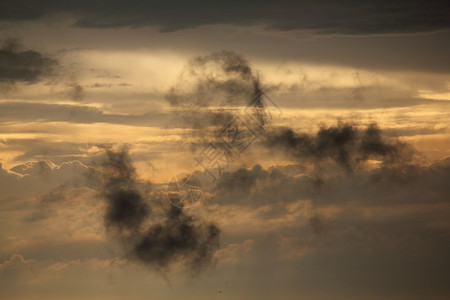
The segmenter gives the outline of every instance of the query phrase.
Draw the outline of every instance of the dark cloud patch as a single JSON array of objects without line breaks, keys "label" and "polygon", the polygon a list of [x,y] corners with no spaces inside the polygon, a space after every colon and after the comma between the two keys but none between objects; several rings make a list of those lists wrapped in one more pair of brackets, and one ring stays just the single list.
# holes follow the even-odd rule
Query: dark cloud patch
[{"label": "dark cloud patch", "polygon": [[[27,49],[19,43],[18,39],[7,39],[3,41],[3,45],[0,49],[0,88],[7,92],[11,90],[15,83],[24,83],[31,84],[46,80],[47,84],[54,84],[65,80],[70,75],[62,68],[57,59],[48,54],[44,54],[34,50]],[[67,84],[66,96],[75,101],[82,101],[86,93],[83,87],[72,78]]]},{"label": "dark cloud patch", "polygon": [[0,19],[8,21],[33,20],[58,14],[69,14],[76,18],[75,26],[90,27],[157,26],[163,31],[171,31],[213,24],[256,25],[261,24],[273,29],[280,30],[310,29],[322,33],[362,34],[401,33],[432,31],[449,28],[448,2],[442,0],[426,1],[415,0],[406,2],[378,1],[368,3],[354,0],[349,0],[338,2],[328,0],[316,1],[261,1],[257,3],[250,1],[217,1],[213,2],[202,0],[187,2],[179,0],[167,1],[147,1],[135,0],[124,3],[120,1],[47,1],[38,3],[27,0],[17,1],[5,0],[0,6]]},{"label": "dark cloud patch", "polygon": [[[322,174],[320,188],[316,187],[317,178],[315,168],[299,168],[295,167],[296,171],[286,171],[286,166],[272,167],[268,169],[261,169],[260,165],[252,168],[242,168],[232,172],[226,172],[218,181],[214,189],[214,196],[212,201],[224,205],[239,205],[245,207],[257,207],[269,205],[274,206],[274,214],[278,208],[276,206],[295,202],[299,200],[312,200],[315,208],[330,205],[343,205],[350,204],[348,208],[364,206],[371,207],[380,207],[448,203],[448,197],[450,190],[447,179],[450,175],[450,159],[448,158],[427,166],[412,163],[396,165],[388,165],[370,169],[355,169],[354,173],[338,172],[329,171]],[[316,216],[321,220],[308,220],[316,233],[323,224],[324,216],[316,212],[312,217]],[[268,218],[273,217],[272,212],[264,216]]]},{"label": "dark cloud patch", "polygon": [[229,125],[236,117],[242,107],[248,107],[248,112],[262,124],[266,123],[266,116],[262,99],[262,90],[258,74],[246,59],[231,51],[220,51],[204,56],[197,57],[190,61],[180,76],[178,82],[170,89],[166,95],[167,100],[175,110],[179,121],[183,126],[195,129],[194,134],[201,138],[211,139],[218,129]]},{"label": "dark cloud patch", "polygon": [[219,249],[219,239],[221,232],[219,228],[213,224],[200,224],[192,217],[185,214],[180,207],[171,206],[163,222],[153,225],[148,229],[134,249],[133,254],[135,257],[147,263],[154,264],[165,267],[171,263],[175,258],[182,257],[188,258],[186,262],[193,272],[198,272],[212,261],[215,250]]},{"label": "dark cloud patch", "polygon": [[126,231],[139,232],[140,227],[145,219],[149,216],[150,208],[138,189],[136,182],[136,172],[133,166],[126,150],[119,152],[114,152],[110,150],[106,150],[107,159],[103,166],[104,170],[104,174],[107,174],[107,179],[104,186],[105,192],[105,197],[107,200],[107,208],[105,216],[106,226],[116,228],[122,231]]},{"label": "dark cloud patch", "polygon": [[[294,168],[298,170],[290,174],[285,171],[285,167],[274,167],[267,169],[263,169],[260,165],[256,165],[251,168],[240,168],[233,171],[225,172],[218,180],[213,189],[214,196],[212,201],[224,205],[231,204],[235,204],[252,207],[257,206],[271,205],[275,206],[297,201],[298,199],[302,199],[314,196],[316,192],[315,183],[315,178],[302,168]],[[286,212],[282,207],[275,207],[272,211],[265,215],[268,218],[273,217],[272,213]]]},{"label": "dark cloud patch", "polygon": [[260,165],[255,165],[252,169],[242,168],[239,169],[234,172],[227,172],[222,175],[215,186],[219,190],[232,190],[236,191],[239,190],[248,193],[257,182],[257,180],[263,180],[270,176],[273,176],[274,173],[270,173],[262,168]]},{"label": "dark cloud patch", "polygon": [[175,262],[180,261],[188,267],[190,271],[197,272],[211,264],[215,252],[219,247],[220,229],[214,224],[205,222],[198,217],[190,216],[182,209],[174,206],[162,208],[163,212],[161,217],[162,197],[144,190],[138,183],[135,170],[131,163],[127,150],[123,150],[116,152],[106,148],[107,158],[103,165],[104,183],[104,196],[107,201],[105,220],[106,228],[115,234],[126,250],[131,259],[148,265],[158,270],[165,269]]},{"label": "dark cloud patch", "polygon": [[77,83],[73,83],[70,85],[67,93],[72,100],[77,101],[82,101],[84,98],[86,94],[84,87]]},{"label": "dark cloud patch", "polygon": [[309,225],[310,225],[312,229],[314,234],[319,235],[323,233],[324,233],[325,229],[324,223],[322,219],[317,215],[315,215],[309,219]]},{"label": "dark cloud patch", "polygon": [[294,132],[291,128],[278,129],[268,132],[263,143],[266,146],[276,151],[284,151],[298,159],[318,163],[326,161],[334,161],[347,171],[351,172],[361,164],[370,159],[377,159],[388,165],[404,162],[411,160],[413,155],[413,149],[408,145],[398,141],[392,142],[383,137],[381,131],[375,123],[364,129],[360,129],[352,124],[344,123],[340,122],[337,126],[326,128],[321,128],[316,135]]},{"label": "dark cloud patch", "polygon": [[7,83],[13,83],[20,82],[31,83],[39,81],[54,74],[55,70],[59,63],[53,58],[33,50],[24,50],[17,40],[10,39],[3,42],[3,45],[0,49],[0,82]]},{"label": "dark cloud patch", "polygon": [[197,57],[190,61],[182,74],[177,84],[170,89],[166,96],[166,98],[171,105],[175,107],[192,108],[204,108],[222,106],[233,106],[249,104],[250,99],[256,89],[258,89],[259,82],[257,74],[252,69],[248,61],[241,56],[231,51],[220,51],[204,56]]}]

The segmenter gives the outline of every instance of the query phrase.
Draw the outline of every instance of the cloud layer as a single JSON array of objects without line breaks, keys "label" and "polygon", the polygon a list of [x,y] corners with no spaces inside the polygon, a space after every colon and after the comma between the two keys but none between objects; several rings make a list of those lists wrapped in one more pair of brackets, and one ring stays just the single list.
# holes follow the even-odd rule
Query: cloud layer
[{"label": "cloud layer", "polygon": [[[414,1],[393,3],[388,1],[380,1],[367,3],[351,0],[337,3],[333,1],[302,1],[293,3],[292,1],[261,1],[257,3],[249,1],[229,1],[211,2],[202,0],[188,3],[176,0],[172,1],[146,1],[134,0],[125,5],[119,1],[66,1],[62,3],[55,1],[48,1],[38,4],[33,1],[3,1],[0,7],[0,19],[9,21],[32,20],[59,14],[68,14],[75,18],[75,26],[105,28],[103,27],[142,26],[151,25],[160,27],[162,31],[171,31],[195,27],[203,25],[221,24],[248,25],[264,25],[270,28],[283,31],[288,30],[303,29],[314,30],[320,33],[359,34],[400,33],[433,31],[449,28],[448,2],[439,0],[429,1]],[[23,7],[30,8],[25,11]]]}]

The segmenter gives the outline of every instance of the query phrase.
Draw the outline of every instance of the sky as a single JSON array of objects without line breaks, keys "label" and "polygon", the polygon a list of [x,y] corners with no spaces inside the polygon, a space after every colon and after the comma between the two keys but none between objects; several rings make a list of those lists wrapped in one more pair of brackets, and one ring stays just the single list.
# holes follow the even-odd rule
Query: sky
[{"label": "sky", "polygon": [[450,18],[448,1],[198,1],[53,1],[5,0],[0,3],[0,299],[181,299],[368,299],[448,299],[450,295],[450,184]]}]

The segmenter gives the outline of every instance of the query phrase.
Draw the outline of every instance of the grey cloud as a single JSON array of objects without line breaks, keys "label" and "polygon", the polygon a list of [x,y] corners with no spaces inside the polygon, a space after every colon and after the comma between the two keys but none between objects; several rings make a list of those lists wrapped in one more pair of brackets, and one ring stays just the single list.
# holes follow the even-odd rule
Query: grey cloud
[{"label": "grey cloud", "polygon": [[[284,32],[265,32],[258,28],[241,29],[230,26],[201,27],[195,30],[180,31],[164,34],[157,33],[153,28],[127,28],[118,31],[113,28],[105,28],[101,29],[102,34],[97,34],[97,29],[77,29],[84,34],[71,35],[69,39],[61,40],[55,37],[59,32],[69,30],[65,26],[61,28],[42,26],[40,30],[45,36],[49,36],[48,45],[55,47],[68,47],[75,48],[82,46],[92,49],[101,44],[103,48],[125,49],[133,51],[137,48],[156,49],[163,51],[169,48],[180,50],[187,55],[194,53],[206,53],[223,49],[227,49],[242,53],[259,61],[271,61],[279,64],[281,68],[285,68],[288,62],[329,64],[349,66],[357,69],[386,70],[412,70],[430,72],[448,73],[450,69],[450,62],[445,59],[450,47],[449,30],[419,34],[397,34],[350,36],[346,35],[312,35],[308,33]],[[447,90],[446,81],[430,74],[418,74],[413,86],[434,90],[433,85],[439,83],[443,90]],[[27,28],[17,25],[20,36],[25,40],[33,39],[33,32]],[[109,78],[115,78],[114,74],[104,70],[90,69],[94,76]],[[95,39],[86,39],[90,35],[95,35]],[[397,81],[397,74],[389,74]],[[90,95],[95,90],[88,90]],[[363,96],[369,91],[365,90]],[[365,78],[361,76],[363,83]]]},{"label": "grey cloud", "polygon": [[103,162],[104,188],[104,197],[107,202],[105,217],[106,228],[121,242],[129,257],[137,262],[143,263],[158,270],[167,268],[177,261],[185,263],[189,270],[195,273],[200,271],[211,264],[215,252],[219,247],[219,238],[221,231],[215,224],[206,222],[198,217],[188,215],[186,211],[174,206],[163,208],[163,216],[155,210],[163,203],[163,196],[143,190],[141,185],[137,183],[136,173],[126,149],[116,152],[106,148],[107,159]]},{"label": "grey cloud", "polygon": [[261,124],[265,123],[267,118],[262,101],[262,89],[258,74],[245,58],[231,51],[220,51],[207,55],[197,57],[190,61],[176,84],[166,93],[166,100],[175,108],[179,118],[179,124],[195,129],[194,134],[203,139],[211,139],[217,129],[229,125],[236,116],[240,107],[251,107],[249,111]]},{"label": "grey cloud", "polygon": [[[352,66],[377,70],[416,70],[429,71],[443,73],[448,73],[450,69],[450,63],[442,59],[448,51],[450,44],[448,38],[449,30],[437,33],[418,36],[416,35],[394,36],[382,36],[372,37],[368,36],[356,38],[352,37],[335,37],[314,39],[307,41],[300,41],[292,45],[299,49],[296,55],[309,61],[321,63],[327,63]],[[422,75],[417,81],[416,85],[421,85],[427,82],[428,79],[424,79]],[[444,84],[430,77],[430,84]],[[283,49],[279,49],[279,54],[285,51]]]},{"label": "grey cloud", "polygon": [[[3,41],[3,45],[0,49],[0,82],[1,86],[7,93],[15,83],[26,83],[30,84],[45,80],[49,85],[65,79],[68,75],[66,71],[62,72],[63,69],[56,58],[49,54],[44,54],[34,50],[30,50],[21,45],[17,39],[7,39]],[[66,95],[71,99],[75,101],[79,101],[83,99],[85,95],[85,89],[72,78],[71,83],[67,84],[67,88]]]},{"label": "grey cloud", "polygon": [[17,40],[5,40],[0,51],[0,82],[12,83],[21,82],[32,83],[41,80],[54,74],[55,70],[59,63],[54,58],[32,50],[23,50]]},{"label": "grey cloud", "polygon": [[[170,1],[146,1],[134,0],[125,4],[119,1],[67,1],[63,2],[55,1],[36,2],[24,0],[20,1],[10,1],[3,1],[0,7],[0,18],[7,21],[34,20],[57,14],[70,14],[76,18],[75,26],[90,27],[115,27],[130,26],[134,27],[150,25],[159,26],[162,31],[171,31],[213,24],[226,24],[247,25],[263,24],[270,28],[279,30],[310,29],[322,33],[365,34],[392,33],[401,33],[431,31],[449,28],[448,2],[442,0],[398,2],[382,1],[368,3],[351,0],[337,3],[333,1],[303,1],[299,2],[285,1],[261,1],[257,3],[249,1],[229,1],[213,2],[201,0],[193,2],[187,2],[178,0]],[[23,7],[29,8],[24,11]]]},{"label": "grey cloud", "polygon": [[[446,182],[450,174],[450,158],[441,161],[437,161],[428,166],[422,166],[414,163],[402,164],[394,166],[383,166],[371,169],[358,169],[353,173],[335,172],[331,169],[321,174],[320,185],[317,185],[317,174],[314,168],[291,166],[295,171],[286,169],[287,167],[273,167],[266,170],[257,165],[252,168],[242,168],[232,172],[226,172],[218,181],[213,190],[215,195],[211,201],[225,205],[239,205],[245,207],[275,206],[272,212],[264,216],[270,218],[288,211],[279,211],[276,206],[295,202],[299,200],[313,200],[314,206],[318,207],[330,205],[345,205],[351,203],[350,207],[369,206],[392,207],[404,205],[433,204],[447,204],[450,188]],[[312,221],[314,226],[320,222]],[[318,218],[323,219],[318,213]]]},{"label": "grey cloud", "polygon": [[105,169],[104,173],[107,174],[105,185],[105,198],[108,199],[105,219],[107,227],[117,228],[120,232],[124,231],[133,234],[138,232],[143,222],[150,214],[150,209],[138,188],[136,182],[136,172],[126,151],[116,153],[110,150],[105,150],[108,158],[103,165]]},{"label": "grey cloud", "polygon": [[[446,273],[448,263],[445,258],[448,245],[436,232],[431,236],[418,238],[414,235],[406,232],[398,235],[390,234],[376,224],[371,225],[377,229],[372,232],[352,226],[343,221],[342,228],[334,234],[321,236],[313,239],[304,239],[294,236],[273,238],[265,237],[257,239],[251,252],[243,260],[242,264],[233,269],[235,275],[244,272],[243,278],[231,276],[230,290],[255,290],[259,299],[271,299],[271,295],[293,295],[289,297],[294,299],[300,295],[309,299],[343,299],[355,297],[374,299],[392,298],[397,299],[424,299],[431,297],[438,299],[446,299],[448,292]],[[297,239],[297,244],[292,247],[306,253],[297,258],[291,257],[287,259],[282,253],[287,250],[278,246],[285,239]],[[271,274],[287,274],[282,278]],[[318,287],[328,287],[325,291]]]},{"label": "grey cloud", "polygon": [[239,190],[248,193],[256,184],[258,180],[263,180],[270,176],[275,177],[277,173],[271,172],[270,173],[262,168],[260,165],[255,165],[251,169],[241,168],[231,173],[227,172],[222,175],[219,179],[215,187],[220,191],[228,190],[235,191]]},{"label": "grey cloud", "polygon": [[170,104],[176,107],[190,108],[194,109],[213,106],[235,105],[245,105],[249,104],[250,98],[259,87],[259,83],[258,74],[251,67],[250,63],[243,57],[231,51],[220,51],[208,55],[196,57],[189,62],[184,72],[181,74],[179,82],[172,87],[167,94],[166,98]]},{"label": "grey cloud", "polygon": [[413,155],[414,151],[409,145],[397,141],[391,142],[384,138],[381,131],[375,123],[362,130],[351,124],[339,123],[337,127],[321,128],[316,135],[311,135],[303,133],[296,133],[290,128],[271,130],[265,137],[264,145],[276,151],[283,150],[289,154],[301,160],[311,161],[315,163],[331,160],[337,163],[347,171],[351,172],[361,164],[370,159],[379,159],[385,164],[391,164],[400,163],[411,160]]},{"label": "grey cloud", "polygon": [[296,171],[291,174],[286,173],[284,167],[274,167],[267,170],[258,165],[249,169],[245,168],[241,168],[234,171],[226,172],[219,178],[213,189],[214,198],[211,200],[222,205],[233,204],[244,206],[254,207],[268,205],[274,205],[273,209],[264,217],[270,218],[275,214],[285,214],[286,210],[276,206],[292,202],[309,197],[315,194],[315,180],[313,176],[305,174],[306,169],[295,166]]},{"label": "grey cloud", "polygon": [[171,206],[164,221],[158,224],[151,226],[136,246],[132,254],[137,258],[146,263],[159,265],[160,267],[164,267],[168,265],[175,259],[179,257],[184,257],[188,259],[187,264],[196,273],[211,263],[215,252],[219,247],[219,238],[221,234],[221,230],[214,224],[201,224],[193,217],[189,216],[179,207]]},{"label": "grey cloud", "polygon": [[[309,171],[305,168],[277,167],[283,174],[284,181],[263,174],[270,174],[272,170],[248,169],[235,171],[237,179],[240,174],[254,178],[242,180],[249,185],[240,186],[228,180],[229,186],[222,182],[215,201],[220,203],[217,214],[221,214],[222,207],[239,205],[243,210],[264,207],[265,214],[258,216],[261,222],[270,224],[270,220],[287,220],[282,228],[269,226],[269,236],[264,238],[265,231],[256,236],[251,251],[240,259],[240,264],[236,268],[243,271],[251,269],[252,275],[242,286],[264,286],[265,291],[278,293],[293,286],[298,287],[297,294],[301,291],[312,298],[323,299],[335,299],[337,293],[343,298],[359,293],[378,299],[394,294],[401,298],[425,299],[429,295],[442,300],[448,292],[446,270],[449,264],[445,258],[449,250],[448,237],[450,207],[448,198],[450,191],[447,181],[450,175],[450,160],[448,158],[426,166],[411,164],[394,167],[387,166],[370,170],[358,170],[353,174],[343,173],[330,175],[319,190],[312,190],[309,181],[301,181]],[[280,202],[293,203],[300,200],[310,203],[311,207],[299,206],[297,211],[287,210],[280,212],[277,208]],[[309,289],[310,284],[332,286],[333,294],[318,293],[316,288]],[[270,274],[276,274],[283,271],[290,274],[278,282],[276,278],[265,278]],[[240,230],[252,232],[259,223],[249,222],[249,226]],[[235,290],[239,287],[239,280],[230,284]],[[264,196],[272,198],[272,202],[265,201]],[[357,289],[352,286],[355,282],[359,283]],[[288,178],[295,184],[286,184]],[[240,231],[237,235],[246,236]],[[390,269],[393,273],[385,272]],[[229,174],[228,179],[234,176]],[[297,213],[295,220],[291,221]],[[291,282],[286,283],[285,278]]]}]

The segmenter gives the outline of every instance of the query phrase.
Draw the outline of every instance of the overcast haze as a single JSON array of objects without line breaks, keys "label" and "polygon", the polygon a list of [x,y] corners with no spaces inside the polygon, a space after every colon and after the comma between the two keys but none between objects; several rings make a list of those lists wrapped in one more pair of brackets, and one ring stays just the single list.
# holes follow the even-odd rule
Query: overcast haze
[{"label": "overcast haze", "polygon": [[447,1],[144,1],[5,1],[0,2],[0,299],[288,299],[450,299],[450,259],[450,8]]}]

